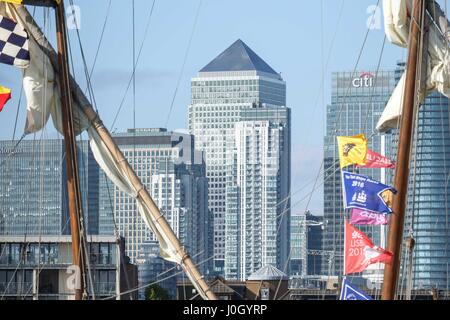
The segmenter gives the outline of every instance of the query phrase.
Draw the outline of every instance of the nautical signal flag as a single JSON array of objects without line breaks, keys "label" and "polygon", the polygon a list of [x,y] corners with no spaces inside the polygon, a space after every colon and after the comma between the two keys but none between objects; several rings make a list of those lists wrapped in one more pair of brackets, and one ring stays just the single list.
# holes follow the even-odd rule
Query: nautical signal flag
[{"label": "nautical signal flag", "polygon": [[390,168],[394,169],[395,167],[395,163],[388,158],[369,149],[370,150],[367,150],[366,160],[365,164],[361,165],[357,165],[357,167],[374,168]]},{"label": "nautical signal flag", "polygon": [[366,235],[356,228],[354,227],[346,220],[345,223],[344,256],[344,275],[363,271],[371,264],[380,262],[389,264],[392,259],[392,254],[391,252],[375,246],[372,242]]},{"label": "nautical signal flag", "polygon": [[344,277],[342,282],[341,289],[340,300],[373,300],[373,298],[369,296],[359,289],[351,284],[347,279],[348,278]]},{"label": "nautical signal flag", "polygon": [[29,66],[30,59],[29,48],[28,50],[29,43],[28,34],[18,23],[11,19],[0,15],[0,63],[3,63],[16,66],[21,68],[25,68]]},{"label": "nautical signal flag", "polygon": [[[390,193],[395,194],[397,191],[392,187],[371,179],[364,175],[356,174],[345,171],[342,171],[343,196],[344,206],[345,209],[356,208],[382,213],[392,213],[389,201]],[[386,191],[390,192],[386,193]]]},{"label": "nautical signal flag", "polygon": [[0,112],[2,111],[4,106],[6,103],[11,97],[11,90],[7,88],[0,85]]},{"label": "nautical signal flag", "polygon": [[352,164],[356,164],[363,165],[366,163],[366,156],[368,148],[368,142],[364,134],[360,134],[353,136],[338,136],[337,138],[339,155],[340,163],[340,167],[342,168]]}]

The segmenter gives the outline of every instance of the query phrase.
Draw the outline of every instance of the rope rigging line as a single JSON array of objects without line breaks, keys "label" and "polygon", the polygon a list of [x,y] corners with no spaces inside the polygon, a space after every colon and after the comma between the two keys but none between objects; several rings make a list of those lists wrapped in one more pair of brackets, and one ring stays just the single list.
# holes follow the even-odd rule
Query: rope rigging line
[{"label": "rope rigging line", "polygon": [[[136,172],[139,167],[136,160],[137,156],[136,149],[136,76],[135,72],[132,72],[132,106],[133,110],[132,114],[133,132],[133,152],[132,159],[136,167]],[[135,0],[132,0],[131,4],[132,8],[132,70],[136,64],[135,47]],[[135,232],[137,224],[137,217],[139,214],[139,210],[138,199],[135,199],[134,202],[135,208],[135,212],[132,213],[131,220],[132,228],[132,232]],[[133,296],[129,295],[130,299]],[[135,235],[132,236],[135,237]]]},{"label": "rope rigging line", "polygon": [[[46,129],[47,128],[43,127],[39,138],[40,154],[40,161],[43,162],[46,155],[44,151],[44,136],[46,136]],[[42,206],[44,202],[43,199],[44,182],[42,169],[41,165],[40,182],[40,193],[39,191],[40,197],[39,202],[41,206],[40,211],[43,212],[43,208]],[[43,216],[42,214],[39,215],[38,232],[39,236],[38,247],[38,252],[41,252],[42,223]],[[50,27],[48,22],[49,20],[49,10],[44,8],[43,9],[44,25],[44,29],[47,34]],[[31,167],[34,167],[35,158],[36,132],[33,136],[32,151],[32,155]],[[39,276],[42,269],[40,268],[41,264],[41,257],[39,254],[38,267],[38,272],[37,276],[36,285],[39,286]],[[43,101],[46,101],[46,92],[45,88],[47,85],[48,81],[43,81],[44,85],[44,94]],[[29,185],[31,188],[31,182],[35,180],[30,178],[26,180],[29,181]],[[26,238],[29,229],[25,226],[25,236]],[[31,288],[25,293],[24,297],[33,289]],[[46,79],[48,75],[47,71],[45,71],[44,78]],[[24,192],[23,199],[30,193]],[[19,266],[22,261],[22,258],[19,262]],[[30,209],[28,205],[28,214]],[[30,175],[34,172],[30,171]],[[34,16],[34,10],[33,12],[33,18]],[[38,290],[36,294],[39,294]],[[66,224],[69,222],[67,220]],[[28,221],[26,225],[28,225]]]},{"label": "rope rigging line", "polygon": [[[88,170],[87,166],[83,165],[84,157],[77,152],[77,163],[79,158],[81,158],[83,171],[83,173],[79,165],[77,176],[78,174],[80,185],[80,202],[78,205],[79,220],[77,222],[79,231],[79,240],[80,244],[79,249],[79,253],[82,264],[86,270],[81,270],[84,275],[87,269],[88,279],[84,276],[83,279],[84,296],[89,296],[87,289],[89,284],[93,299],[95,300],[95,295],[92,278],[89,253],[87,243],[87,231],[85,221],[83,204],[81,192],[81,180],[80,175],[85,177],[87,179],[86,171]],[[78,43],[81,51],[84,69],[87,83],[90,84],[87,71],[88,69],[80,36],[76,19],[75,20]],[[76,81],[74,62],[70,35],[67,31],[67,41],[69,61],[71,65],[73,73],[73,79]],[[81,151],[83,149],[76,146],[84,143],[81,138],[81,134],[75,137],[75,149]],[[91,100],[95,100],[92,91]],[[84,196],[84,201],[87,201],[88,197]],[[85,207],[89,210],[88,203]],[[72,5],[73,6],[72,0],[70,0]],[[87,187],[87,181],[85,181],[86,185]]]},{"label": "rope rigging line", "polygon": [[[449,239],[450,237],[449,232],[448,209],[448,190],[449,192],[448,185],[449,181],[447,177],[444,189],[445,213],[445,228],[446,232],[445,237],[446,238],[445,245],[445,257],[448,257],[449,247]],[[444,171],[447,176],[450,172],[447,174],[447,155],[445,134],[443,113],[441,110],[441,133],[442,145],[444,160]],[[448,28],[450,23],[446,22],[445,25],[445,29],[440,31],[444,32],[443,33],[443,37],[447,45],[446,48],[446,54],[448,54],[450,49],[450,34]],[[446,274],[446,298],[448,298],[449,290],[449,264],[447,261]],[[447,122],[447,126],[450,126],[450,113],[448,113],[448,110],[450,110],[450,100],[447,98]],[[444,1],[445,5],[445,17],[448,17],[447,5],[447,1]],[[434,16],[436,16],[436,3],[437,2],[433,1],[433,6]],[[444,96],[440,95],[440,104],[445,105],[442,102],[443,97]],[[449,138],[449,135],[447,131],[447,138]]]},{"label": "rope rigging line", "polygon": [[[413,164],[412,193],[407,199],[407,205],[405,215],[405,225],[408,225],[408,234],[412,237],[414,233],[414,225],[415,221],[418,217],[415,215],[416,207],[415,197],[416,199],[417,175],[417,160],[418,146],[420,146],[420,153],[422,153],[423,145],[422,141],[423,139],[419,134],[419,129],[420,101],[418,95],[419,91],[423,88],[419,88],[414,98],[414,113],[413,118],[414,128],[414,132],[410,149],[410,154],[414,154]],[[397,299],[410,299],[412,286],[413,262],[413,252],[410,252],[406,245],[405,245],[400,248],[401,278],[397,285]],[[425,33],[421,31],[421,38],[417,60],[420,61],[416,74],[416,79],[417,86],[422,86],[423,68],[424,43]],[[422,25],[418,26],[420,30],[425,30],[425,1],[423,5]],[[408,199],[412,201],[412,211],[408,206]],[[405,288],[404,284],[405,280],[407,282]],[[407,191],[409,194],[410,185]],[[419,187],[419,197],[421,190]],[[412,257],[410,262],[409,255]],[[427,71],[425,67],[425,75]],[[405,233],[401,236],[405,237]],[[404,293],[406,289],[406,295]]]},{"label": "rope rigging line", "polygon": [[[351,89],[351,83],[349,83],[342,103],[340,103],[340,107],[338,113],[338,117],[334,120],[333,131],[337,134],[337,125],[339,121]],[[363,40],[363,42],[359,51],[356,63],[354,69],[352,73],[354,75],[358,66],[367,41],[370,30],[369,27]],[[324,157],[321,162],[319,169],[319,173],[317,175],[318,178],[324,164]],[[328,150],[332,146],[327,145],[324,149],[324,156]],[[375,15],[375,10],[371,18],[372,23]],[[277,292],[280,286],[281,280],[280,279],[277,289]],[[379,7],[380,0],[378,0],[376,6]],[[291,245],[289,256],[292,252],[292,247]],[[335,177],[333,174],[333,181]],[[312,190],[311,194],[315,191]],[[333,144],[333,145],[335,149],[335,144]],[[307,206],[306,210],[309,208]],[[286,267],[288,264],[286,262]],[[339,231],[342,233],[342,230]],[[325,182],[324,181],[321,185]],[[332,202],[335,203],[335,201]]]},{"label": "rope rigging line", "polygon": [[136,62],[134,66],[133,65],[133,70],[128,82],[126,89],[123,96],[120,104],[117,110],[113,121],[110,128],[113,129],[121,110],[123,106],[128,92],[133,80],[134,75],[136,71],[141,55],[144,44],[147,37],[154,8],[156,1],[157,0],[153,0],[153,2],[147,18],[146,27],[145,26],[144,36],[139,49],[138,54],[136,58]]},{"label": "rope rigging line", "polygon": [[[186,271],[182,270],[178,272],[171,275],[155,281],[147,284],[145,285],[139,286],[130,290],[122,292],[121,293],[117,295],[111,296],[101,299],[102,300],[107,300],[119,297],[120,296],[134,292],[150,286],[156,284],[160,283],[171,278],[182,274]],[[197,267],[201,265],[214,258],[215,254],[206,259],[194,265]],[[176,266],[164,271],[161,273],[156,276],[158,277],[178,267],[178,265],[176,265]],[[202,253],[202,252],[199,253],[195,255],[194,256],[194,257]]]},{"label": "rope rigging line", "polygon": [[[324,79],[324,75],[328,68],[329,63],[334,47],[335,40],[337,36],[337,34],[341,20],[345,3],[345,0],[342,0],[339,11],[337,22],[335,27],[334,32],[328,52],[326,61],[325,66],[322,66],[322,74],[323,72],[322,78],[320,82],[320,86],[315,101],[313,109],[315,113],[318,108],[319,100],[322,96],[322,103],[323,101]],[[280,203],[290,198],[299,191],[306,187],[306,185],[299,188],[296,192],[292,193],[291,190],[287,198],[281,201]],[[319,169],[319,173],[324,164],[322,162]],[[307,130],[307,132],[311,132],[311,130]],[[322,45],[322,52],[323,50],[323,43]],[[330,166],[327,170],[332,168]],[[311,125],[310,121],[308,125]],[[281,204],[277,204],[277,206],[279,205]],[[323,58],[322,63],[323,65]]]},{"label": "rope rigging line", "polygon": [[[104,22],[102,27],[102,31],[101,32],[100,37],[94,58],[92,66],[89,72],[89,79],[92,79],[92,77],[96,64],[101,45],[103,41],[104,33],[105,32],[108,19],[111,7],[112,1],[113,0],[109,0]],[[88,89],[89,89],[88,85],[85,90],[85,94]]]},{"label": "rope rigging line", "polygon": [[[103,28],[101,35],[100,40],[97,46],[96,57],[95,55],[94,63],[90,72],[88,67],[82,43],[77,19],[74,19],[76,29],[77,38],[83,64],[83,68],[87,84],[87,89],[89,96],[89,100],[91,104],[94,108],[96,112],[98,112],[97,105],[94,94],[91,79],[92,73],[94,69],[94,65],[97,58],[98,53],[100,49],[101,42],[103,38],[104,29],[105,29],[110,7],[109,5]],[[72,7],[72,14],[75,16],[73,0],[69,0]],[[71,34],[67,33],[70,53],[71,55],[70,45],[70,35]],[[73,60],[71,56],[73,74],[75,80],[75,70],[73,66]]]},{"label": "rope rigging line", "polygon": [[[366,115],[363,127],[361,128],[361,132],[365,132],[367,129],[368,122],[369,118],[369,116],[373,111],[373,98],[375,94],[375,86],[373,86],[371,90],[369,102],[369,109],[366,113]],[[376,70],[376,71],[377,76],[380,70],[381,63],[383,56],[385,46],[387,37],[386,38],[386,34],[383,38],[383,41],[380,53]],[[374,129],[371,135],[373,135],[377,134],[377,133]],[[383,101],[384,105],[387,103]]]},{"label": "rope rigging line", "polygon": [[165,124],[166,129],[171,115],[178,90],[187,60],[191,45],[194,34],[198,20],[199,15],[201,7],[203,0],[200,0],[198,6],[191,32],[187,47],[185,52],[183,61],[177,81],[175,89],[170,106],[168,115]]}]

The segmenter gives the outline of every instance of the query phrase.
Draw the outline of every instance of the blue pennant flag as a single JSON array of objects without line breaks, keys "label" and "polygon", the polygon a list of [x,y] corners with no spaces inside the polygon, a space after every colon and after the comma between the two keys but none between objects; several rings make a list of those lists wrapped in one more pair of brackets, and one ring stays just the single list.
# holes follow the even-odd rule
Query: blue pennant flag
[{"label": "blue pennant flag", "polygon": [[367,295],[359,289],[355,287],[344,277],[343,281],[342,282],[342,287],[341,291],[340,300],[373,300],[373,298]]},{"label": "blue pennant flag", "polygon": [[382,194],[386,191],[391,191],[395,194],[397,191],[392,187],[371,179],[364,175],[356,174],[345,171],[342,171],[344,209],[357,208],[382,213],[392,213],[392,209],[387,204],[383,198]]}]

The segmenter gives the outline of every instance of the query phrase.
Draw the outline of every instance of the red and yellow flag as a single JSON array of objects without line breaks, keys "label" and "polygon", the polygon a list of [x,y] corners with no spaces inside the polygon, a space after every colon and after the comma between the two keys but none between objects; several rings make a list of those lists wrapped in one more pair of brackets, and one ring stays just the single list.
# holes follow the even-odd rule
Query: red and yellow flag
[{"label": "red and yellow flag", "polygon": [[11,90],[7,88],[0,85],[0,112],[2,111],[3,107],[6,103],[11,97]]}]

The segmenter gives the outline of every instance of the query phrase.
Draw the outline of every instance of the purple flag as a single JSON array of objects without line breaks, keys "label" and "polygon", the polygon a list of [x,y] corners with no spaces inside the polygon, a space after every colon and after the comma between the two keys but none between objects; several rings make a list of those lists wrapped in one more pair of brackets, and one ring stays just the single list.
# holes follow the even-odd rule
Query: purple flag
[{"label": "purple flag", "polygon": [[351,212],[351,224],[360,225],[384,225],[388,223],[388,219],[387,215],[374,212],[366,210],[362,210],[357,208],[353,208]]}]

